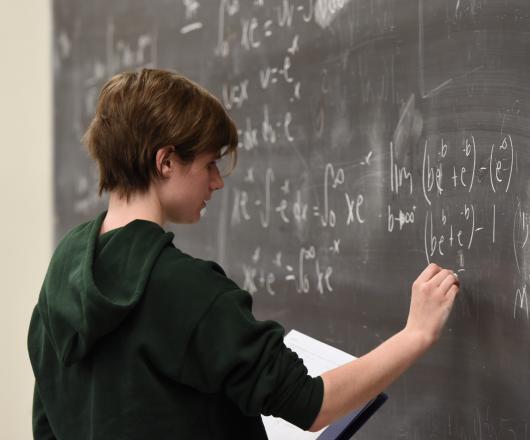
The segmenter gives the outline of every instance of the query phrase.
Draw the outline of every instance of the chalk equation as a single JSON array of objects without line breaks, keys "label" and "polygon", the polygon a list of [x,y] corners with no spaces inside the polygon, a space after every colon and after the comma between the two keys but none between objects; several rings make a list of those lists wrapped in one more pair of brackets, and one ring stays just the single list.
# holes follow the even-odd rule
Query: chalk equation
[{"label": "chalk equation", "polygon": [[[218,0],[213,17],[211,6],[200,0],[180,0],[171,13],[175,15],[174,38],[186,45],[198,45],[229,73],[213,80],[210,88],[237,122],[241,163],[227,182],[227,226],[235,235],[251,230],[286,237],[279,244],[265,241],[258,233],[245,237],[257,257],[234,262],[248,290],[253,294],[284,295],[286,285],[301,293],[328,295],[337,290],[337,268],[343,261],[342,247],[368,252],[368,237],[373,233],[390,243],[405,239],[409,247],[427,263],[439,261],[454,265],[456,271],[467,272],[487,248],[493,252],[508,245],[520,281],[514,292],[514,316],[519,320],[527,315],[526,285],[530,282],[528,244],[530,213],[525,194],[520,193],[522,177],[518,160],[526,146],[507,124],[519,104],[501,112],[502,125],[497,132],[458,128],[446,132],[428,126],[422,103],[446,93],[460,81],[458,75],[430,82],[425,43],[429,6],[422,1],[418,3],[418,91],[398,88],[401,50],[398,43],[379,39],[396,28],[395,17],[385,1],[367,7],[357,2],[292,0],[242,2],[238,0]],[[79,139],[95,107],[99,89],[107,78],[122,70],[157,66],[163,55],[159,25],[148,20],[136,29],[125,31],[119,18],[109,14],[104,24],[103,47],[91,61],[83,64],[81,79],[82,94],[73,116],[76,135]],[[69,190],[74,193],[73,211],[83,216],[93,211],[101,202],[97,196],[97,172],[93,168],[78,177]],[[348,38],[334,56],[325,55],[329,48],[315,46],[315,35],[334,34],[343,23],[348,22]],[[60,29],[57,40],[59,60],[66,62],[74,57],[75,33]],[[483,64],[468,69],[466,75],[478,74]],[[386,112],[388,105],[399,109],[391,119]],[[462,6],[455,5],[458,20],[463,19]],[[370,43],[380,41],[381,50],[369,49]],[[318,48],[318,63],[308,62]],[[369,20],[369,29],[359,17]]]}]

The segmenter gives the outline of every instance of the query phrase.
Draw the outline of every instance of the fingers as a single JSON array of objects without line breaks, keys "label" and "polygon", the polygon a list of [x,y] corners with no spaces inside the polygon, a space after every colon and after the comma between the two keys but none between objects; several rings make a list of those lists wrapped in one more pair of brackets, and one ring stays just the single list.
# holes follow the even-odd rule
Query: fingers
[{"label": "fingers", "polygon": [[430,281],[434,286],[439,287],[444,280],[448,277],[452,277],[453,282],[454,281],[458,278],[455,275],[453,271],[447,269],[443,269],[434,276]]},{"label": "fingers", "polygon": [[459,292],[459,286],[455,284],[453,284],[448,291],[446,296],[447,296],[452,303],[454,301],[456,296]]},{"label": "fingers", "polygon": [[[451,289],[453,285],[457,287],[457,291],[458,289],[458,280],[454,273],[453,274],[450,270],[448,275],[447,273],[441,282],[438,287],[442,293],[446,294]],[[443,271],[439,273],[443,273],[446,271]]]},{"label": "fingers", "polygon": [[430,263],[423,271],[418,277],[416,281],[420,283],[423,283],[429,281],[435,275],[442,270],[439,266],[433,263]]}]

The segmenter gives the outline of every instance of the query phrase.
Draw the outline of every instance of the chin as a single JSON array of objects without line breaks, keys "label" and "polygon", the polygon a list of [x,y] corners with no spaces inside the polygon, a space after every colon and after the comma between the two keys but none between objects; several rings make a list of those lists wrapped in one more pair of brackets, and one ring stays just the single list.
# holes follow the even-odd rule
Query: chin
[{"label": "chin", "polygon": [[187,219],[187,221],[183,221],[182,223],[191,224],[195,224],[200,222],[202,216],[199,212],[195,217]]},{"label": "chin", "polygon": [[175,222],[173,223],[180,224],[189,224],[187,225],[195,224],[199,223],[200,219],[200,216],[196,217],[198,218],[186,219],[182,219],[177,222]]},{"label": "chin", "polygon": [[199,222],[201,217],[199,213],[196,217],[190,218],[181,218],[183,217],[173,218],[169,219],[170,222],[174,224],[194,224]]}]

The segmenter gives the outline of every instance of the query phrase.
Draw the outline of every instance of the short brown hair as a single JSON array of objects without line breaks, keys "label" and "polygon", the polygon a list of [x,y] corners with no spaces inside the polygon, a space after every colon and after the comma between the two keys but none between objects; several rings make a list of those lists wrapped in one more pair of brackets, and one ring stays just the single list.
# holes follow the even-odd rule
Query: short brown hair
[{"label": "short brown hair", "polygon": [[236,126],[217,99],[204,88],[176,72],[156,69],[143,69],[137,72],[126,72],[115,75],[103,87],[100,94],[95,115],[83,137],[83,141],[90,154],[96,160],[99,170],[99,192],[117,190],[121,196],[129,197],[134,192],[145,192],[154,177],[160,176],[156,163],[156,152],[166,145],[173,145],[178,156],[186,163],[192,162],[197,155],[206,152],[218,152],[223,155],[230,154],[232,169],[236,162],[238,138]]}]

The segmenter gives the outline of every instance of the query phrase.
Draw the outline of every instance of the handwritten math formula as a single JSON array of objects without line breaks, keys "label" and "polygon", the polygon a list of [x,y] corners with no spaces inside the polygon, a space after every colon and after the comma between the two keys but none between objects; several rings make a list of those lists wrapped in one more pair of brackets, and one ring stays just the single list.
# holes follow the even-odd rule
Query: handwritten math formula
[{"label": "handwritten math formula", "polygon": [[[433,101],[459,82],[458,76],[430,82],[424,43],[429,29],[425,26],[426,6],[419,1],[418,58],[418,83],[408,91],[398,88],[401,48],[395,42],[378,50],[365,45],[364,41],[377,40],[395,29],[396,19],[385,0],[368,7],[357,2],[330,0],[290,0],[241,2],[237,0],[218,0],[213,16],[202,0],[181,0],[173,12],[178,16],[175,39],[189,44],[202,40],[205,62],[218,63],[225,71],[210,87],[238,124],[240,165],[227,180],[226,216],[230,234],[243,235],[248,248],[244,261],[233,262],[247,289],[254,294],[283,295],[288,288],[302,294],[333,295],[342,282],[336,278],[350,252],[368,252],[372,232],[391,241],[403,239],[426,263],[440,262],[463,274],[486,249],[493,253],[510,243],[512,263],[520,279],[512,294],[519,316],[527,315],[526,286],[530,279],[525,263],[528,251],[528,212],[525,194],[520,193],[522,177],[519,160],[525,141],[505,124],[518,113],[518,100],[506,108],[498,108],[501,124],[497,131],[460,127],[449,132],[421,126],[429,115],[420,109],[422,103]],[[160,28],[154,20],[143,21],[134,32],[124,31],[122,19],[109,15],[104,23],[103,48],[91,62],[83,64],[82,95],[74,108],[74,130],[79,139],[95,108],[98,92],[107,77],[123,70],[157,66],[167,55],[161,51]],[[98,206],[96,170],[78,177],[73,187],[75,212],[83,216]],[[59,62],[66,63],[78,56],[73,49],[78,34],[61,30],[57,41]],[[327,51],[335,47],[317,43],[333,35],[344,23],[348,23],[348,39],[336,55],[328,56]],[[466,75],[479,74],[484,68],[483,64],[468,68]],[[369,28],[359,18],[363,16],[370,24]],[[396,108],[393,116],[384,108]]]},{"label": "handwritten math formula", "polygon": [[[214,55],[220,59],[230,58],[233,54],[256,61],[251,69],[222,84],[218,92],[225,107],[233,112],[238,123],[241,156],[248,154],[231,185],[228,210],[230,227],[234,232],[243,229],[262,230],[264,234],[292,234],[302,237],[293,250],[291,240],[288,249],[261,242],[261,236],[250,236],[252,253],[239,267],[248,291],[281,296],[280,279],[301,293],[333,294],[336,261],[340,261],[342,246],[353,243],[375,228],[388,235],[415,233],[416,241],[410,245],[422,252],[426,264],[440,261],[460,272],[465,272],[475,253],[487,245],[491,249],[506,244],[506,228],[513,223],[517,231],[512,235],[514,264],[521,259],[526,247],[519,222],[508,221],[523,214],[517,200],[518,150],[524,147],[516,142],[511,133],[501,130],[493,136],[484,136],[480,130],[464,130],[444,136],[443,132],[426,131],[404,147],[389,136],[377,135],[362,145],[343,143],[337,148],[333,137],[348,131],[347,122],[342,126],[330,119],[330,112],[343,117],[349,103],[338,100],[330,110],[329,95],[341,93],[336,76],[344,74],[344,59],[334,60],[311,73],[311,83],[301,67],[306,45],[304,28],[314,26],[316,20],[321,29],[329,25],[346,2],[300,2],[284,0],[270,7],[258,0],[249,8],[236,1],[220,1]],[[400,96],[394,87],[397,52],[391,52],[380,61],[381,80],[376,82],[362,52],[346,58],[358,81],[353,90],[361,104],[372,105],[379,100],[392,103],[415,101],[414,94]],[[328,160],[321,152],[335,148],[354,149],[346,160]],[[453,79],[422,95],[423,99],[430,99],[452,84]],[[376,34],[392,26],[392,17],[386,15],[375,28]],[[259,54],[273,49],[276,55],[270,64],[259,61]],[[319,142],[310,152],[304,151],[304,141],[312,137]],[[268,157],[275,157],[273,166],[261,162]],[[307,230],[319,237],[316,241],[302,232]],[[299,110],[314,105],[309,116]],[[277,156],[284,156],[289,165],[277,162]],[[397,118],[395,131],[404,119]],[[315,149],[319,160],[311,161]],[[413,158],[402,150],[414,152]]]}]

